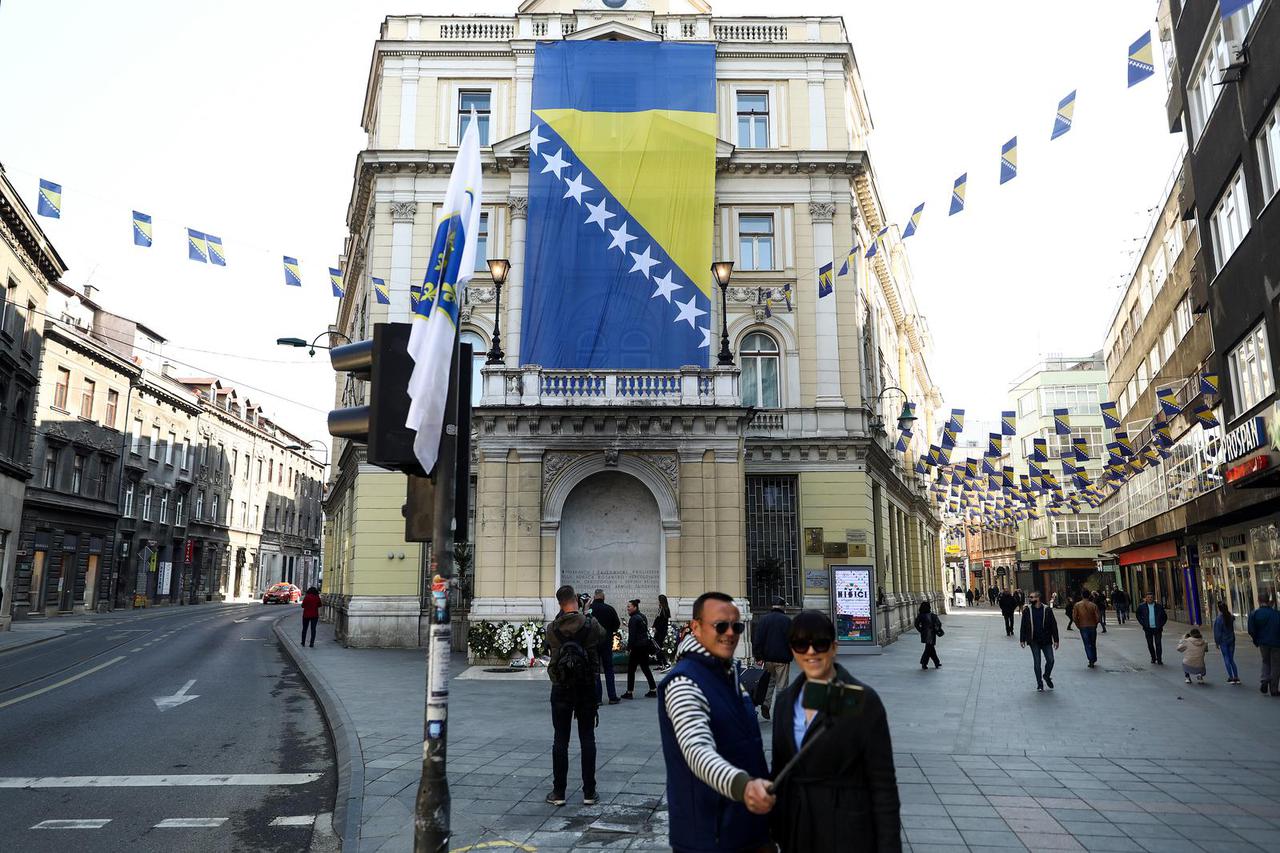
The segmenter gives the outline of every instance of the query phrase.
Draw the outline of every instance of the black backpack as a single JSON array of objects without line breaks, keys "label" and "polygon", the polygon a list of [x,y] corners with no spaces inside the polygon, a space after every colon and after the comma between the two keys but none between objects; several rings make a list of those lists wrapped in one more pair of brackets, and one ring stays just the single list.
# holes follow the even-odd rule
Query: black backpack
[{"label": "black backpack", "polygon": [[583,627],[571,637],[566,637],[557,629],[556,633],[561,641],[560,649],[555,661],[549,668],[549,676],[556,686],[568,689],[577,694],[584,694],[588,691],[594,692],[596,677],[586,649],[586,641],[590,634],[591,618],[587,617]]}]

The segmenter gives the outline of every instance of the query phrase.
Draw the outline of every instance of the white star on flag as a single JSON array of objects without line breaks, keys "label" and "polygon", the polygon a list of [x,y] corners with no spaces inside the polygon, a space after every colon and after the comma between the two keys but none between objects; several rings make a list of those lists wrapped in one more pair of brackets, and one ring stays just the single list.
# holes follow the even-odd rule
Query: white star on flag
[{"label": "white star on flag", "polygon": [[640,271],[647,279],[650,278],[650,270],[654,266],[661,262],[651,257],[651,246],[645,249],[643,253],[630,253],[634,262],[630,272]]},{"label": "white star on flag", "polygon": [[575,178],[570,179],[567,183],[568,189],[563,197],[567,199],[571,197],[581,205],[584,198],[582,198],[583,194],[589,191],[593,191],[595,188],[586,185],[583,179],[583,173]]},{"label": "white star on flag", "polygon": [[627,244],[638,237],[628,234],[626,228],[627,224],[625,220],[619,229],[609,229],[609,233],[613,235],[613,240],[608,249],[618,248],[626,254],[627,252]]},{"label": "white star on flag", "polygon": [[695,323],[697,317],[708,313],[695,306],[696,296],[692,296],[688,302],[683,303],[675,299],[675,304],[681,307],[678,317],[672,322],[678,322],[682,320],[687,321],[692,328],[696,328]]},{"label": "white star on flag", "polygon": [[682,289],[682,285],[677,284],[673,282],[671,270],[668,270],[663,277],[654,277],[653,280],[658,287],[650,298],[656,298],[661,295],[669,303],[671,302],[672,294],[675,290]]},{"label": "white star on flag", "polygon": [[585,204],[591,212],[591,214],[584,224],[590,224],[597,223],[603,232],[606,228],[606,220],[617,216],[613,213],[606,210],[607,199],[602,199],[598,205],[594,206],[589,202]]},{"label": "white star on flag", "polygon": [[548,139],[540,136],[538,132],[538,125],[531,128],[529,136],[529,147],[534,154],[538,154],[539,152],[538,148],[541,143],[549,141]]},{"label": "white star on flag", "polygon": [[569,165],[568,161],[562,159],[563,147],[552,155],[541,155],[546,159],[546,164],[541,173],[554,172],[557,179],[562,179],[561,170]]},{"label": "white star on flag", "polygon": [[698,329],[703,335],[703,340],[699,347],[700,348],[710,348],[711,344],[711,328],[703,327]]}]

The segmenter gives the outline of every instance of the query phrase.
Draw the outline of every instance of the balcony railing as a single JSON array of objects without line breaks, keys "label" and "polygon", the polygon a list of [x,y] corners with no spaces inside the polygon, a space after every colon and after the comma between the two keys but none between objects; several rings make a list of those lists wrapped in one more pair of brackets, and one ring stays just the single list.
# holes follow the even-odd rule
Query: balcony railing
[{"label": "balcony railing", "polygon": [[482,406],[741,406],[738,384],[739,370],[735,367],[707,369],[690,366],[675,370],[571,370],[549,369],[532,365],[520,368],[483,367]]}]

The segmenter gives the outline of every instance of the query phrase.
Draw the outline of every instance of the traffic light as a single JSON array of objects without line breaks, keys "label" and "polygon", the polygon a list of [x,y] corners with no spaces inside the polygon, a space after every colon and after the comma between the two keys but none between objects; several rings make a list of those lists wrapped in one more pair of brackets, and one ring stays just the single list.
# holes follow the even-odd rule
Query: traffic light
[{"label": "traffic light", "polygon": [[335,371],[348,373],[351,377],[369,382],[367,405],[332,410],[327,416],[330,435],[367,444],[367,461],[377,466],[425,477],[413,451],[415,432],[405,426],[409,406],[408,385],[414,362],[407,349],[411,325],[406,323],[380,323],[374,325],[372,338],[330,349],[331,363]]}]

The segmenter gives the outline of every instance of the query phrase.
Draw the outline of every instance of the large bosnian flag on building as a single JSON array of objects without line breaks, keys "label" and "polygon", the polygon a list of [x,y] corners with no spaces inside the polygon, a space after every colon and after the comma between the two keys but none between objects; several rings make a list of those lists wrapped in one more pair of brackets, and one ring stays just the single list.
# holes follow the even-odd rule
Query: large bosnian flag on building
[{"label": "large bosnian flag on building", "polygon": [[707,364],[710,352],[710,276],[715,154],[714,46],[572,41],[537,44],[531,120],[529,209],[520,362],[552,368],[666,368]]}]

